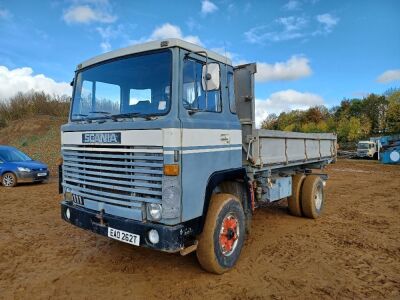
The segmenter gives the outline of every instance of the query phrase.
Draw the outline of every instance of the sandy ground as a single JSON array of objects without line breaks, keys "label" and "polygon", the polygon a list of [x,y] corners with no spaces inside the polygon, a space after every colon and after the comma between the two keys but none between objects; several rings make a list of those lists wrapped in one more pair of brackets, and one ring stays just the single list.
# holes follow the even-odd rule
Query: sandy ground
[{"label": "sandy ground", "polygon": [[248,238],[240,259],[235,269],[221,276],[206,273],[199,266],[194,254],[183,257],[130,246],[74,227],[62,221],[59,216],[59,197],[56,183],[20,186],[14,189],[0,188],[0,298],[42,298],[109,299],[122,298],[153,299],[201,299],[231,299],[340,298],[400,299],[400,167],[383,165],[370,161],[340,161],[328,168],[330,179],[327,186],[327,200],[324,216],[316,221],[287,215],[284,203],[261,209],[255,213],[252,233]]}]

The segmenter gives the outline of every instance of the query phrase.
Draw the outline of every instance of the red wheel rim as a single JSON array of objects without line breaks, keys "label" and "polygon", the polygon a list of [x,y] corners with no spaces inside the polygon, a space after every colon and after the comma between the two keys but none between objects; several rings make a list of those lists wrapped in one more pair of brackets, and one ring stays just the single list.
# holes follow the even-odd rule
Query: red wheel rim
[{"label": "red wheel rim", "polygon": [[237,218],[233,215],[229,213],[224,219],[222,223],[221,229],[220,231],[219,242],[222,253],[226,256],[228,256],[232,254],[236,248],[238,242],[239,234],[239,229],[238,222]]}]

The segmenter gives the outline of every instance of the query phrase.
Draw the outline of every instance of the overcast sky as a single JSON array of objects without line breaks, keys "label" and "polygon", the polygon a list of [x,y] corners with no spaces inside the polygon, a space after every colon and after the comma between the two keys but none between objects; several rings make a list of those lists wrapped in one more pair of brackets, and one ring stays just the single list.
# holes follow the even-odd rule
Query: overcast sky
[{"label": "overcast sky", "polygon": [[237,64],[248,62],[258,62],[258,67],[256,91],[258,120],[270,113],[278,113],[285,110],[306,108],[313,105],[325,104],[329,107],[339,103],[344,98],[361,97],[371,92],[382,93],[390,87],[400,87],[400,1],[395,0],[369,1],[365,0],[351,1],[298,0],[280,1],[232,1],[228,0],[180,1],[136,1],[88,0],[0,1],[0,98],[6,98],[18,92],[33,89],[59,94],[71,92],[67,83],[72,79],[76,64],[95,55],[144,41],[174,37],[193,42],[227,55]]}]

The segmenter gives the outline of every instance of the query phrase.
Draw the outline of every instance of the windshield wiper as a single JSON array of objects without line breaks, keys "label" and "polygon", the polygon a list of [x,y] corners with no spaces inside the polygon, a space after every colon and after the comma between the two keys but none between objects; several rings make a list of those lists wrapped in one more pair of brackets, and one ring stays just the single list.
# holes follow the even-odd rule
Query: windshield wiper
[{"label": "windshield wiper", "polygon": [[113,115],[111,117],[114,121],[118,119],[119,118],[139,117],[142,117],[148,120],[151,119],[151,116],[143,114],[138,112],[133,112],[135,113],[125,113]]},{"label": "windshield wiper", "polygon": [[[72,116],[87,117],[91,114],[102,114],[107,115],[107,116],[111,114],[111,113],[103,111],[91,111],[87,114],[73,113]],[[92,119],[90,118],[84,118],[87,119]]]},{"label": "windshield wiper", "polygon": [[101,114],[110,115],[111,113],[110,112],[102,111],[90,111],[89,114]]},{"label": "windshield wiper", "polygon": [[133,117],[141,115],[142,114],[135,112],[137,113],[124,113],[112,115],[111,117],[113,120],[119,118],[124,118]]},{"label": "windshield wiper", "polygon": [[[85,117],[83,120],[90,122],[94,120],[100,120],[109,118],[109,114],[110,116],[111,114],[110,112],[102,111],[90,111],[89,113],[85,115],[83,114],[75,114],[77,115]],[[103,116],[99,117],[90,117],[88,116],[92,114],[103,114]]]},{"label": "windshield wiper", "polygon": [[76,113],[77,114],[72,114],[72,116],[77,117],[81,117],[77,119],[74,120],[86,121],[90,123],[91,122],[91,118],[88,117],[88,114],[84,114]]}]

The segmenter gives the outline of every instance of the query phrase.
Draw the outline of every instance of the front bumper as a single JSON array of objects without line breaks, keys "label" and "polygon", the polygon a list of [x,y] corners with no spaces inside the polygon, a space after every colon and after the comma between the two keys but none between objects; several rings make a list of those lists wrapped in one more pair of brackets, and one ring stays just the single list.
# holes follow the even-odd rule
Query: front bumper
[{"label": "front bumper", "polygon": [[[17,171],[16,173],[17,179],[19,183],[28,182],[33,182],[47,180],[49,177],[50,173],[47,169],[46,171],[39,171],[23,172]],[[45,176],[40,176],[38,175],[43,173],[47,173],[46,174]]]},{"label": "front bumper", "polygon": [[[185,235],[188,231],[186,227],[182,224],[171,226],[153,223],[147,223],[124,218],[105,214],[103,216],[103,226],[102,224],[97,211],[91,210],[78,206],[66,201],[61,201],[61,215],[62,219],[76,226],[104,236],[108,236],[108,227],[110,227],[135,234],[140,235],[140,246],[147,247],[167,252],[177,252],[184,248],[186,238]],[[152,244],[148,239],[148,233],[152,229],[158,230],[160,241],[156,244]],[[66,209],[68,208],[70,212],[70,218],[66,218]]]}]

